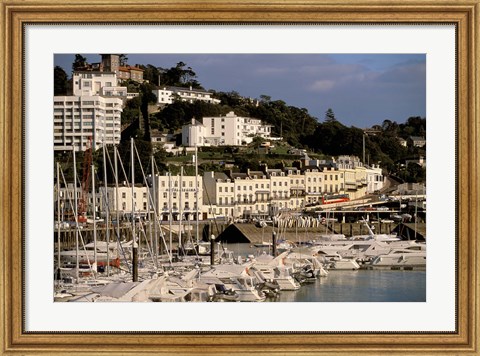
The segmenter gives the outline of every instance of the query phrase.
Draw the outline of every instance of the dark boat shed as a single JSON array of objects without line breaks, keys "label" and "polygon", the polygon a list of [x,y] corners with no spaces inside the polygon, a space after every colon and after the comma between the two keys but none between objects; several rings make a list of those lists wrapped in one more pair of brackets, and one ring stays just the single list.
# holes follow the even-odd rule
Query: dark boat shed
[{"label": "dark boat shed", "polygon": [[426,241],[426,225],[424,224],[402,223],[395,227],[392,231],[392,233],[396,233],[402,240],[409,240]]}]

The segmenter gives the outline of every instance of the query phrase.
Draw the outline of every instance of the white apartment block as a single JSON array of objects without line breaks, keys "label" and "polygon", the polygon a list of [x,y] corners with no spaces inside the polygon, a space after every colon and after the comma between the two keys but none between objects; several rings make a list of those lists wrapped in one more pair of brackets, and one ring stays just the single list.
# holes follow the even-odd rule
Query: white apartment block
[{"label": "white apartment block", "polygon": [[234,182],[234,199],[236,206],[234,210],[234,218],[241,217],[247,217],[257,215],[268,215],[268,211],[270,207],[268,203],[270,192],[270,181],[265,177],[255,176],[251,177],[246,173],[232,173],[231,176]]},{"label": "white apartment block", "polygon": [[300,169],[293,167],[288,167],[284,170],[289,180],[290,194],[290,208],[294,210],[305,208],[306,187],[305,182],[305,177],[302,173]]},{"label": "white apartment block", "polygon": [[196,122],[186,125],[182,129],[182,144],[186,146],[223,146],[221,145],[238,146],[247,145],[253,141],[253,137],[258,136],[268,139],[271,134],[271,125],[263,125],[261,120],[247,117],[242,117],[238,116],[232,111],[224,116],[216,117],[203,117],[203,126]]},{"label": "white apartment block", "polygon": [[113,72],[88,72],[75,72],[73,75],[73,96],[93,96],[97,95],[104,96],[114,96],[121,97],[125,99],[127,98],[127,87],[123,87],[118,85],[117,75]]},{"label": "white apartment block", "polygon": [[339,156],[336,162],[338,169],[345,171],[345,193],[349,194],[350,199],[357,199],[367,194],[367,169],[357,156]]},{"label": "white apartment block", "polygon": [[204,146],[208,146],[207,141],[208,134],[207,129],[203,124],[196,120],[192,118],[191,124],[182,126],[182,145],[189,147],[194,147],[195,145],[199,147]]},{"label": "white apartment block", "polygon": [[[105,212],[105,199],[108,201],[108,207],[110,215],[114,218],[118,210],[121,219],[126,216],[131,216],[132,212],[136,216],[141,215],[145,216],[150,209],[149,204],[148,190],[147,187],[139,185],[135,185],[132,192],[132,187],[125,186],[113,187],[107,187],[107,193],[105,198],[105,187],[99,187],[99,193],[101,197],[101,206],[104,207],[102,210]],[[133,192],[133,200],[132,198],[132,194]]]},{"label": "white apartment block", "polygon": [[164,87],[157,90],[153,90],[153,92],[157,97],[157,104],[172,104],[178,97],[181,101],[192,103],[196,101],[201,101],[214,104],[219,104],[221,101],[212,97],[213,93],[203,90],[189,88],[175,87]]},{"label": "white apartment block", "polygon": [[[293,205],[294,201],[291,200],[290,179],[285,173],[285,172],[279,169],[268,169],[267,167],[266,171],[268,175],[270,182],[270,212],[274,215],[278,214],[279,212],[291,210],[297,208]],[[264,200],[263,200],[263,202],[269,202]]]},{"label": "white apartment block", "polygon": [[[100,186],[95,195],[95,205],[93,199],[93,195],[90,190],[85,196],[88,209],[87,216],[91,216],[93,206],[95,206],[96,217],[104,217],[108,210],[113,219],[118,210],[121,219],[127,215],[131,215],[132,211],[132,188],[127,186],[107,187],[106,191],[104,186]],[[55,209],[60,208],[60,213],[62,221],[69,217],[73,216],[73,212],[76,211],[75,204],[74,185],[70,183],[65,187],[61,187],[59,191],[59,205],[57,202],[57,196],[56,191],[54,196],[55,205]],[[135,213],[145,214],[148,209],[147,187],[134,186],[134,199]],[[82,188],[77,185],[77,207],[82,197]]]},{"label": "white apartment block", "polygon": [[159,175],[154,177],[153,185],[150,189],[152,193],[157,214],[159,214],[160,219],[166,221],[170,220],[179,222],[181,215],[183,220],[196,220],[196,213],[200,219],[202,219],[203,195],[203,181],[201,176],[183,176],[179,175],[173,176],[169,175],[161,176]]},{"label": "white apartment block", "polygon": [[377,165],[372,165],[366,168],[366,172],[367,184],[366,193],[373,193],[381,190],[384,186],[384,177],[382,171],[382,169]]},{"label": "white apartment block", "polygon": [[92,148],[95,150],[104,145],[120,144],[121,125],[122,100],[115,97],[105,97],[97,95],[90,96],[86,95],[83,96],[54,96],[54,150],[66,150],[85,151],[88,146],[91,139]]},{"label": "white apartment block", "polygon": [[226,174],[217,172],[204,172],[203,179],[204,185],[205,187],[203,200],[205,204],[203,210],[208,217],[212,218],[218,216],[223,216],[232,217],[236,216],[235,205],[236,207],[234,194],[235,190],[235,184]]}]

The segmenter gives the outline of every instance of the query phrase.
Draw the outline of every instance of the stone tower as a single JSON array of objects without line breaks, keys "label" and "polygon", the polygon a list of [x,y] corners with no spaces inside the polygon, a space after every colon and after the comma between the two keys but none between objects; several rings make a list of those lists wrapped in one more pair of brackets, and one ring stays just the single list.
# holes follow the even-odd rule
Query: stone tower
[{"label": "stone tower", "polygon": [[118,74],[118,72],[120,64],[119,59],[119,55],[117,54],[101,54],[102,60],[102,67],[104,72],[114,72]]}]

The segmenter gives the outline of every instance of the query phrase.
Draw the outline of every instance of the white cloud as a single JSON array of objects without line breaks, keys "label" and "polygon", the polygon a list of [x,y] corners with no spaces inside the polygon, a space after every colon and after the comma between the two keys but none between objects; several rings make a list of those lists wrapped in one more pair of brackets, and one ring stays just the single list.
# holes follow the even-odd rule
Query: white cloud
[{"label": "white cloud", "polygon": [[335,81],[331,80],[318,80],[309,86],[309,89],[312,91],[316,91],[323,92],[328,91],[334,87],[335,85]]}]

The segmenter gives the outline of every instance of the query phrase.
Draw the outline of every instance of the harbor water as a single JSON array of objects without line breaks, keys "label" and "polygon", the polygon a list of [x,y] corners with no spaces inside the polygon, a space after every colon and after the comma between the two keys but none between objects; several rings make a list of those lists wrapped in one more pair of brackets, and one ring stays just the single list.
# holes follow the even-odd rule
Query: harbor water
[{"label": "harbor water", "polygon": [[426,271],[386,270],[330,271],[328,276],[319,278],[313,283],[304,285],[297,291],[282,291],[279,296],[273,301],[282,302],[426,302]]},{"label": "harbor water", "polygon": [[[399,270],[383,269],[363,270],[354,271],[336,270],[330,270],[328,276],[319,278],[312,283],[304,284],[298,291],[283,291],[274,299],[266,299],[271,302],[426,302],[426,270]],[[256,248],[248,244],[229,244],[228,249],[234,251],[235,255],[245,257],[249,255],[258,255],[269,250],[264,248]]]}]

